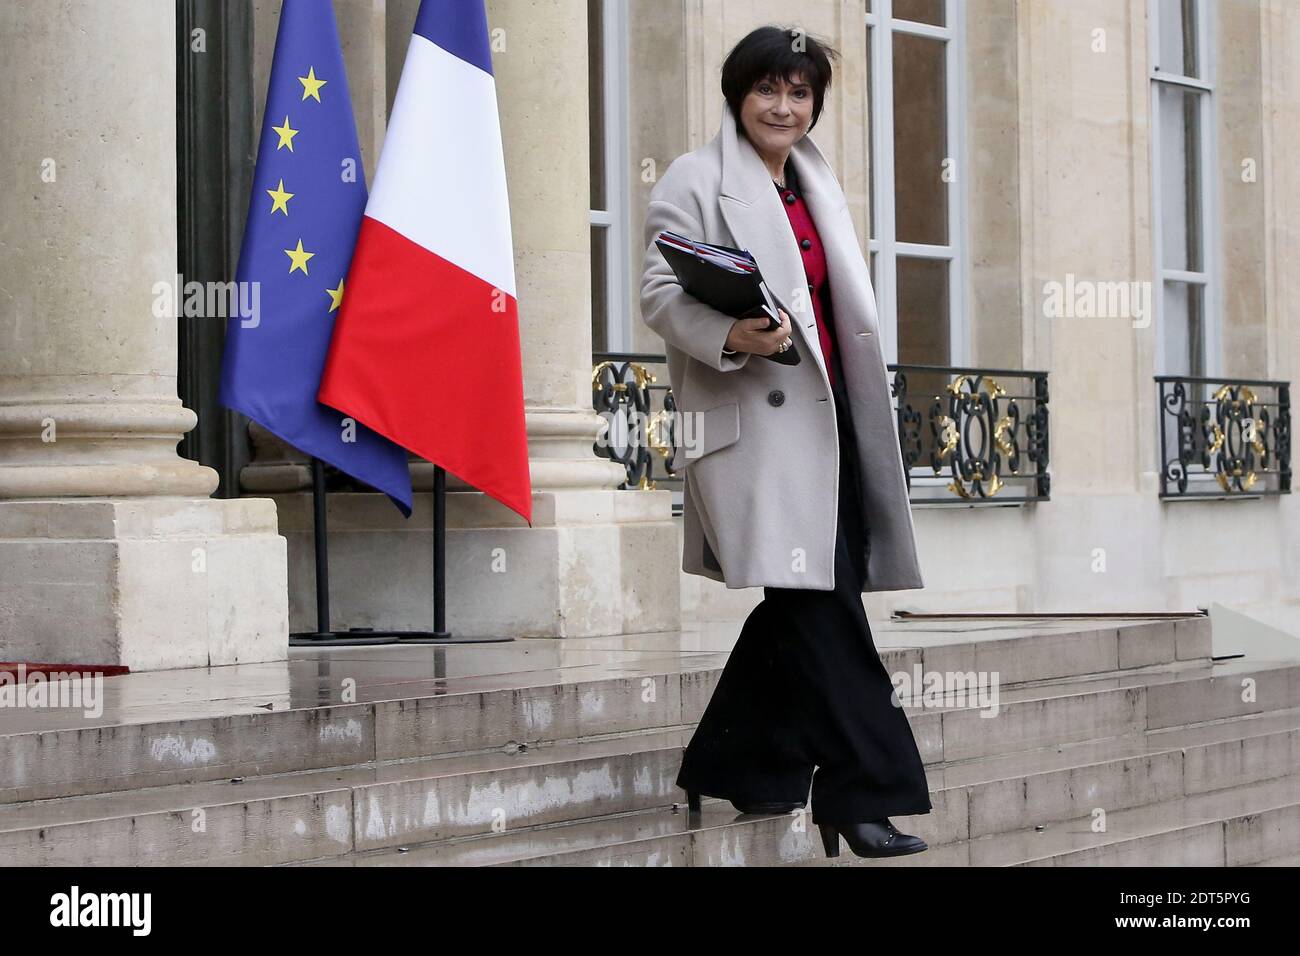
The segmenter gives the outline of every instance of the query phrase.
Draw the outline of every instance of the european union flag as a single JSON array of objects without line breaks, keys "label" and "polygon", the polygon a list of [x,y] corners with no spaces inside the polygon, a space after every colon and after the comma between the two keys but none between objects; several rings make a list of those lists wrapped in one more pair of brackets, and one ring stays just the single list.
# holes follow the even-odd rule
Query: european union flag
[{"label": "european union flag", "polygon": [[412,498],[406,450],[317,400],[317,392],[358,231],[368,198],[337,28],[330,0],[283,0],[252,193],[236,279],[257,291],[241,300],[255,304],[250,313],[229,319],[222,373],[221,403],[251,418],[288,443],[389,495],[409,518]]}]

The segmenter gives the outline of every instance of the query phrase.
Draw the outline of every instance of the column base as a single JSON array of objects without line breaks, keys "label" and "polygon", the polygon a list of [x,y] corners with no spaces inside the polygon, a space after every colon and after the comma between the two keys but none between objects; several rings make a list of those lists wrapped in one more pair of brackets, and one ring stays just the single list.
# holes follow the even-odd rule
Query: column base
[{"label": "column base", "polygon": [[288,656],[287,560],[285,540],[278,535],[275,508],[269,499],[158,498],[98,498],[0,501],[0,606],[0,660],[125,665],[136,671],[280,660]]},{"label": "column base", "polygon": [[[489,497],[479,492],[447,492],[447,627],[455,636],[578,637],[671,630],[680,628],[680,552],[671,512],[671,492],[591,489],[533,492],[533,528]],[[416,493],[412,517],[405,520],[385,496],[361,493],[339,493],[328,496],[331,626],[335,631],[356,627],[429,630],[433,624],[433,573],[432,494]],[[312,506],[310,494],[274,496],[289,551],[290,623],[294,631],[316,628]]]}]

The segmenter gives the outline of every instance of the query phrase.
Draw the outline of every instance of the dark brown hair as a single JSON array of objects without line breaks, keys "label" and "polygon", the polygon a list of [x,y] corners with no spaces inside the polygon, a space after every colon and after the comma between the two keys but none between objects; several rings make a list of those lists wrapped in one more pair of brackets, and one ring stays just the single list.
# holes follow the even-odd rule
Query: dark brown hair
[{"label": "dark brown hair", "polygon": [[735,117],[739,133],[745,133],[740,120],[741,104],[757,83],[782,77],[789,83],[801,72],[813,91],[814,105],[809,131],[815,126],[823,108],[826,89],[830,86],[832,78],[831,60],[840,56],[839,52],[798,28],[782,28],[770,25],[755,29],[736,44],[725,59],[721,73],[722,92]]}]

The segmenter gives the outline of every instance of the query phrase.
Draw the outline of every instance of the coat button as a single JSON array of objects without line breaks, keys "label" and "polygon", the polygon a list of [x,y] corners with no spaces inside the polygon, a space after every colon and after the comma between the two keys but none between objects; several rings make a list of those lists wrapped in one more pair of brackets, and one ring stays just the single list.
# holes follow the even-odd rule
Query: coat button
[{"label": "coat button", "polygon": [[792,205],[796,200],[795,195],[791,192],[787,192],[785,195],[785,199],[786,203]]},{"label": "coat button", "polygon": [[812,248],[812,243],[811,239],[806,238],[801,241],[800,245],[802,249],[806,250]]},{"label": "coat button", "polygon": [[769,392],[768,396],[767,396],[769,404],[775,407],[780,407],[786,399],[782,390],[777,389]]}]

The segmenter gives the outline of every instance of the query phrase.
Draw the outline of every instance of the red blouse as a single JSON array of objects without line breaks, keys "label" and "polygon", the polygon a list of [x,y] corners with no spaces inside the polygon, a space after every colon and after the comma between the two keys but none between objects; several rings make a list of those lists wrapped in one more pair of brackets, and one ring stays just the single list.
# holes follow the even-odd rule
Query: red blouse
[{"label": "red blouse", "polygon": [[820,343],[831,386],[836,383],[833,317],[830,306],[830,292],[825,252],[811,214],[800,194],[793,173],[793,164],[786,163],[786,188],[773,183],[781,197],[795,237],[800,247]]}]

